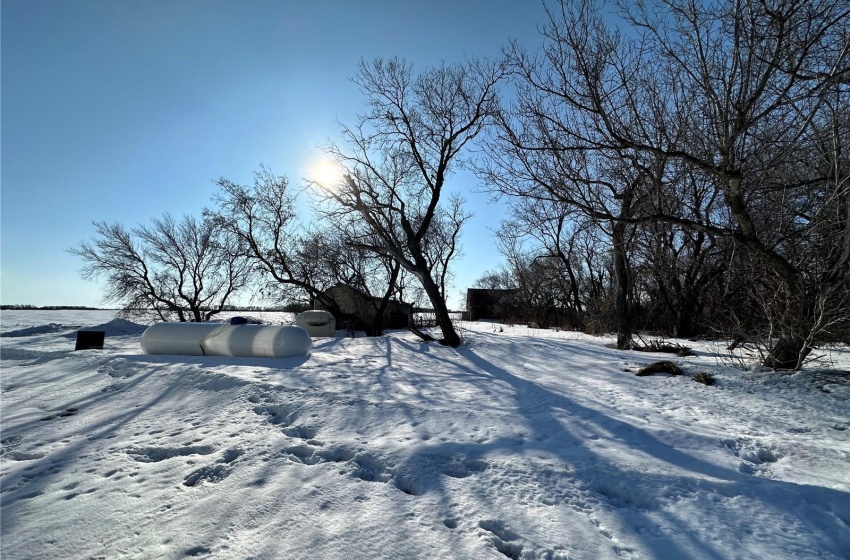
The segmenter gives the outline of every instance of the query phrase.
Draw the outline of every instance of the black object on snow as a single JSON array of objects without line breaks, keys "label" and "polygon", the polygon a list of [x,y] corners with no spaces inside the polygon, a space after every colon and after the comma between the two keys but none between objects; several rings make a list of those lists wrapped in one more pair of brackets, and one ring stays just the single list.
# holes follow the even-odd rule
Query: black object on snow
[{"label": "black object on snow", "polygon": [[265,321],[259,318],[250,316],[235,316],[230,319],[230,325],[255,324],[265,324]]},{"label": "black object on snow", "polygon": [[105,331],[78,331],[76,339],[75,351],[89,349],[102,349],[104,344],[105,336]]}]

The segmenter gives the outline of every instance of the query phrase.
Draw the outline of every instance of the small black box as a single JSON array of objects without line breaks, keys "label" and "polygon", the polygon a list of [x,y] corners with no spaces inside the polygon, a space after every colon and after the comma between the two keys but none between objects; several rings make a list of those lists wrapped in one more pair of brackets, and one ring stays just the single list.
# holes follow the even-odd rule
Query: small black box
[{"label": "small black box", "polygon": [[105,331],[77,331],[76,343],[75,350],[96,349],[102,349],[104,344],[105,335]]}]

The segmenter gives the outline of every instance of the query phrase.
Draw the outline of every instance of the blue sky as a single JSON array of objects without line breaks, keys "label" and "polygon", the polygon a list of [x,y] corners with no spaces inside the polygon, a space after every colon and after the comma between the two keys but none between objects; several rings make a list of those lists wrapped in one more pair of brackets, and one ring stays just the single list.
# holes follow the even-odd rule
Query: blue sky
[{"label": "blue sky", "polygon": [[[225,1],[3,0],[2,7],[2,179],[0,255],[0,303],[9,304],[103,306],[101,285],[79,279],[80,260],[64,250],[93,235],[92,220],[102,220],[134,226],[169,212],[176,216],[198,213],[212,202],[213,180],[221,176],[248,183],[261,162],[299,186],[307,174],[319,144],[337,137],[338,122],[351,123],[366,100],[350,80],[361,58],[401,56],[411,61],[415,69],[471,57],[496,57],[510,38],[532,47],[540,42],[537,30],[546,17],[538,0],[433,0],[420,2],[372,0]],[[490,233],[502,216],[501,207],[490,202],[471,173],[453,175],[450,187],[464,194],[474,215],[464,234],[465,257],[456,264],[457,278],[448,303],[457,305],[459,292],[501,261]]]}]

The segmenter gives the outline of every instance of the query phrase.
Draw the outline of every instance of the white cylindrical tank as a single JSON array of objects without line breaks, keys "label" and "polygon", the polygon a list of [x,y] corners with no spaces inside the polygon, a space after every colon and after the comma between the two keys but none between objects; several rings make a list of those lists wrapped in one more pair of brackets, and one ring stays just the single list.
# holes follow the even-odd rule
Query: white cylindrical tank
[{"label": "white cylindrical tank", "polygon": [[226,324],[210,323],[169,323],[157,323],[146,329],[142,335],[141,344],[144,353],[152,354],[205,355],[199,341],[223,328]]},{"label": "white cylindrical tank", "polygon": [[334,337],[336,329],[334,316],[330,312],[323,310],[308,310],[297,315],[295,321],[296,325],[304,329],[309,333],[311,337]]},{"label": "white cylindrical tank", "polygon": [[295,326],[242,324],[234,325],[223,323],[189,323],[167,322],[154,324],[143,333],[141,341],[142,351],[148,354],[165,354],[252,357],[276,357],[280,358],[306,356],[310,353],[312,345],[310,335],[302,328]]},{"label": "white cylindrical tank", "polygon": [[280,358],[305,356],[310,354],[312,343],[310,335],[300,327],[288,325],[227,325],[223,331],[214,333],[200,341],[206,355],[245,357],[275,357]]}]

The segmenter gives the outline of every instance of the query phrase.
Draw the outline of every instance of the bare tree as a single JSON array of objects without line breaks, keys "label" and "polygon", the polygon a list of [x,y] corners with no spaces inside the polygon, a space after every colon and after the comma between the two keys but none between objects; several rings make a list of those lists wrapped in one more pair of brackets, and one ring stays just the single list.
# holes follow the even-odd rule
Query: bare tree
[{"label": "bare tree", "polygon": [[168,320],[175,314],[180,321],[205,322],[222,310],[232,296],[247,285],[251,274],[251,267],[248,261],[237,254],[233,240],[208,220],[199,221],[188,215],[178,222],[166,214],[163,218],[153,220],[150,226],[140,226],[129,231],[118,223],[94,222],[98,234],[89,241],[85,241],[68,251],[84,259],[85,265],[81,272],[84,278],[93,280],[105,278],[107,290],[104,298],[121,306],[123,311],[129,314],[151,310],[162,320]]},{"label": "bare tree", "polygon": [[240,255],[252,262],[260,275],[261,291],[265,297],[282,300],[306,293],[312,302],[319,301],[335,315],[340,315],[339,306],[324,292],[337,281],[321,260],[319,252],[311,249],[317,243],[315,235],[298,220],[287,177],[274,175],[268,168],[263,167],[255,173],[253,186],[240,185],[224,178],[217,181],[221,190],[216,197],[217,209],[206,211],[210,220],[237,240]]},{"label": "bare tree", "polygon": [[456,254],[458,234],[465,218],[458,202],[445,211],[440,205],[447,179],[455,167],[462,163],[463,151],[482,129],[497,107],[496,88],[505,71],[501,65],[472,62],[460,65],[441,65],[414,76],[410,64],[398,59],[378,60],[371,63],[362,62],[355,80],[368,99],[369,110],[360,116],[356,126],[343,128],[344,146],[333,144],[326,149],[345,169],[344,181],[338,185],[325,185],[322,193],[335,204],[339,215],[355,215],[367,225],[373,237],[358,244],[363,248],[388,255],[419,279],[434,311],[444,345],[459,346],[460,339],[452,323],[445,300],[448,261]]},{"label": "bare tree", "polygon": [[[265,298],[282,300],[297,299],[306,293],[312,307],[318,304],[332,313],[340,324],[351,324],[364,329],[368,335],[380,335],[383,330],[384,310],[393,298],[400,298],[400,266],[386,254],[378,254],[357,245],[375,237],[360,224],[344,218],[327,221],[332,225],[317,227],[306,224],[298,218],[287,178],[275,175],[264,166],[255,174],[253,186],[240,185],[223,178],[217,182],[222,190],[216,197],[217,209],[206,213],[222,230],[227,231],[237,240],[241,254],[255,264],[260,280],[261,292]],[[353,315],[346,313],[328,290],[340,282],[365,294],[364,303],[374,308],[372,313]]]},{"label": "bare tree", "polygon": [[[514,213],[520,215],[534,210],[541,212],[545,209],[549,216],[531,230],[547,238],[547,244],[555,256],[559,256],[560,244],[553,236],[553,225],[559,237],[568,221],[590,220],[608,239],[614,282],[618,348],[625,349],[632,345],[631,301],[632,284],[628,254],[628,242],[634,231],[633,223],[660,182],[665,167],[663,159],[654,154],[644,155],[629,149],[575,149],[568,130],[582,125],[571,111],[567,111],[559,99],[551,100],[548,93],[522,82],[518,88],[514,109],[499,114],[498,127],[487,147],[490,157],[478,170],[490,186],[499,193],[530,200],[529,206],[514,208]],[[518,58],[513,61],[520,66],[523,62]]]},{"label": "bare tree", "polygon": [[487,270],[477,279],[472,283],[472,288],[494,290],[503,290],[514,289],[515,287],[510,274],[503,266],[498,269],[492,270]]},{"label": "bare tree", "polygon": [[[832,288],[821,290],[794,255],[813,231],[812,213],[800,210],[821,204],[823,187],[839,195],[847,168],[818,166],[806,148],[834,119],[827,100],[847,96],[850,55],[850,10],[845,0],[728,0],[709,4],[685,0],[662,0],[654,4],[621,2],[621,15],[635,35],[625,38],[604,23],[599,4],[591,0],[560,0],[550,10],[543,51],[529,54],[516,45],[509,52],[518,81],[518,103],[505,119],[500,143],[509,148],[499,161],[503,170],[529,176],[528,159],[543,154],[552,173],[541,184],[558,186],[553,177],[581,168],[584,161],[620,160],[646,170],[644,187],[634,193],[651,201],[653,190],[671,199],[679,196],[681,170],[703,175],[723,207],[716,213],[670,213],[636,199],[631,201],[635,214],[615,213],[585,201],[575,186],[566,189],[574,203],[599,220],[636,224],[660,222],[730,240],[759,260],[787,287],[791,309],[785,316],[811,319],[817,293],[836,293]],[[776,367],[799,367],[809,350],[812,320],[779,325],[767,362]],[[834,286],[844,286],[846,265],[840,265],[840,274],[820,276]]]},{"label": "bare tree", "polygon": [[[709,324],[703,314],[709,290],[714,289],[722,274],[728,271],[728,263],[733,257],[733,243],[729,239],[711,235],[706,232],[680,228],[672,224],[658,221],[639,225],[634,240],[634,269],[639,300],[646,313],[645,324],[654,330],[681,338],[687,338],[708,330]],[[673,216],[696,218],[700,215],[710,215],[716,212],[715,207],[721,205],[717,200],[717,191],[706,183],[704,174],[683,173],[676,177],[678,197],[672,198],[662,190],[657,190],[655,199],[649,204],[651,212]]]},{"label": "bare tree", "polygon": [[544,291],[546,297],[534,297],[529,293],[523,293],[521,299],[535,303],[534,318],[528,318],[539,325],[546,324],[568,325],[573,328],[582,328],[584,311],[587,301],[582,295],[582,283],[585,276],[578,258],[578,245],[581,238],[580,230],[587,226],[575,220],[570,210],[558,201],[527,197],[515,197],[510,202],[511,219],[503,221],[496,233],[499,251],[507,259],[501,275],[492,280],[499,281],[507,275],[512,278],[514,287],[525,292],[526,287],[537,286],[536,292]]}]

